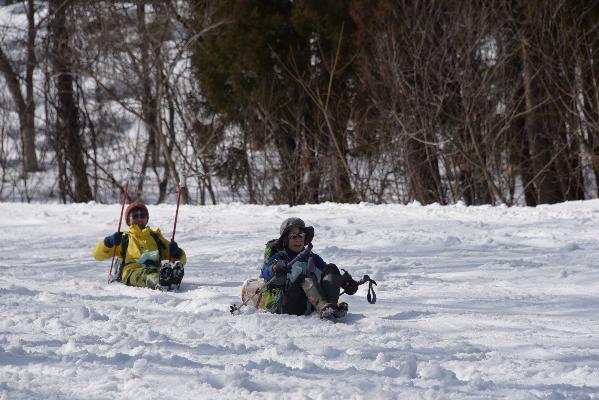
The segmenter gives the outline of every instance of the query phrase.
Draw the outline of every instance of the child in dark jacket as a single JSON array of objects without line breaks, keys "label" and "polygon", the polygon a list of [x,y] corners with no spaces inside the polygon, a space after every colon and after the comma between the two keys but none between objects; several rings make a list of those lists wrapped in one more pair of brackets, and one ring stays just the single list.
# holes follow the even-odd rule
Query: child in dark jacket
[{"label": "child in dark jacket", "polygon": [[268,309],[274,312],[295,315],[306,315],[316,310],[322,319],[332,320],[342,318],[347,314],[348,306],[345,302],[338,302],[341,288],[341,275],[339,269],[333,264],[328,264],[317,254],[308,251],[291,265],[289,263],[305,250],[307,245],[310,245],[314,236],[314,228],[306,225],[300,218],[293,217],[285,220],[280,227],[280,237],[268,243],[261,275],[268,285],[268,289],[263,294],[264,298],[259,307]]}]

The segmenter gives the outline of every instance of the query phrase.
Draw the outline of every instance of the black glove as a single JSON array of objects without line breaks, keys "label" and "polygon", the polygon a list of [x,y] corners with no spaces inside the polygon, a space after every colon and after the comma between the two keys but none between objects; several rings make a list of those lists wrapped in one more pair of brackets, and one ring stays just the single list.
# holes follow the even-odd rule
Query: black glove
[{"label": "black glove", "polygon": [[270,271],[269,271],[271,276],[281,277],[286,276],[290,271],[291,273],[291,266],[288,266],[287,263],[283,260],[278,260],[273,263],[270,267]]},{"label": "black glove", "polygon": [[359,286],[358,282],[353,279],[349,273],[345,270],[343,270],[344,272],[341,277],[341,287],[345,292],[346,294],[350,295],[354,295],[357,291],[359,287]]},{"label": "black glove", "polygon": [[338,267],[334,264],[330,263],[328,264],[327,264],[323,270],[323,275],[336,274],[340,275],[341,274]]},{"label": "black glove", "polygon": [[106,247],[111,248],[121,243],[123,232],[115,232],[115,233],[104,238],[104,243]]},{"label": "black glove", "polygon": [[182,256],[183,252],[181,248],[179,248],[178,244],[173,240],[171,240],[168,247],[169,249],[170,256],[173,258],[179,258]]}]

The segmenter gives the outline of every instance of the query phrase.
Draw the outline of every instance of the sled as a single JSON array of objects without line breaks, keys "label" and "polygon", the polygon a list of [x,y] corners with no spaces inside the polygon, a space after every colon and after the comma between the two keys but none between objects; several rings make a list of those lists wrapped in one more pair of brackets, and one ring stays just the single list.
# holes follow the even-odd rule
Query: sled
[{"label": "sled", "polygon": [[243,302],[248,305],[252,305],[256,308],[266,310],[265,299],[263,293],[259,293],[264,285],[264,280],[260,278],[248,278],[244,283],[241,290],[241,298]]}]

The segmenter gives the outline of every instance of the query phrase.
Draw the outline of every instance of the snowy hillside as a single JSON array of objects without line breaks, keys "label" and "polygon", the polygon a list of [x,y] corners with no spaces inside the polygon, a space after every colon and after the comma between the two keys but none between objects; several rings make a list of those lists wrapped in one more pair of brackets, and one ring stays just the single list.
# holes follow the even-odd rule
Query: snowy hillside
[{"label": "snowy hillside", "polygon": [[[321,204],[301,207],[232,205],[203,207],[181,206],[176,239],[187,252],[189,263],[180,293],[164,293],[106,283],[110,262],[97,262],[90,257],[93,245],[116,229],[119,205],[0,204],[0,399],[541,399],[599,399],[599,200],[533,208]],[[365,273],[378,281],[376,305],[367,304],[365,285],[353,297],[343,296],[351,310],[344,323],[335,324],[310,317],[273,316],[246,307],[240,316],[229,315],[229,305],[239,301],[240,286],[246,278],[257,275],[265,241],[276,236],[280,222],[288,216],[299,216],[316,229],[314,251],[360,278]],[[150,206],[150,223],[170,238],[175,210],[173,205]]]}]

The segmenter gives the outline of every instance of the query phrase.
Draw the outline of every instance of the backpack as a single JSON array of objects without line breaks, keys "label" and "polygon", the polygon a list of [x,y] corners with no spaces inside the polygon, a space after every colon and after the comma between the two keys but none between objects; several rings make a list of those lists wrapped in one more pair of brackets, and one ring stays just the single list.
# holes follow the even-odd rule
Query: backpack
[{"label": "backpack", "polygon": [[[264,303],[266,308],[267,309],[272,312],[277,312],[276,310],[278,301],[277,301],[282,294],[282,287],[270,287],[263,292]],[[273,255],[282,250],[285,250],[279,244],[279,239],[273,239],[268,241],[265,245],[264,254],[263,256],[264,262],[268,261]]]},{"label": "backpack", "polygon": [[279,244],[279,240],[277,239],[272,239],[265,244],[264,257],[264,262],[268,261],[273,255],[280,251],[284,251],[285,249]]},{"label": "backpack", "polygon": [[[121,263],[118,268],[116,276],[116,281],[121,282],[122,280],[122,273],[125,266],[125,260],[128,247],[129,239],[129,234],[123,234],[121,241]],[[159,236],[154,232],[150,232],[151,235],[156,242],[160,261],[162,258],[162,252],[165,248],[164,243],[161,241]]]}]

